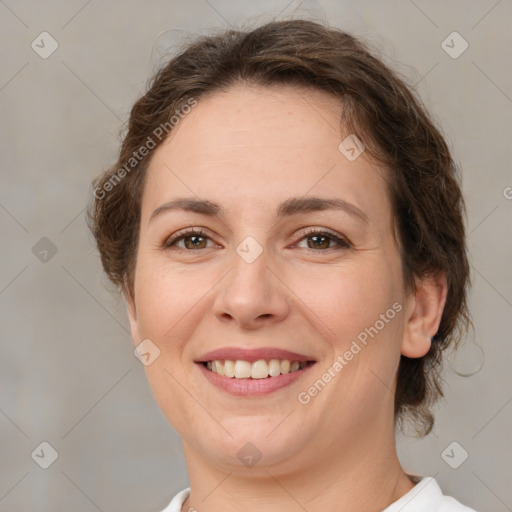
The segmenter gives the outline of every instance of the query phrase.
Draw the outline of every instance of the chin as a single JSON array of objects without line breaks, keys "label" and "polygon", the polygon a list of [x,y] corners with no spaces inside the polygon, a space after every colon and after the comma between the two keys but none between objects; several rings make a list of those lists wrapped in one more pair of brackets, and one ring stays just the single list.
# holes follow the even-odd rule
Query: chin
[{"label": "chin", "polygon": [[207,428],[208,438],[200,437],[204,431],[184,433],[184,441],[193,446],[200,452],[202,457],[210,458],[214,463],[223,465],[226,470],[238,470],[251,469],[253,475],[260,468],[268,478],[267,470],[276,471],[280,469],[288,471],[294,467],[297,457],[305,454],[305,448],[312,445],[312,438],[307,432],[303,423],[297,424],[291,419],[292,413],[287,419],[285,415],[267,416],[259,416],[235,417],[221,421],[225,430],[213,421]]}]

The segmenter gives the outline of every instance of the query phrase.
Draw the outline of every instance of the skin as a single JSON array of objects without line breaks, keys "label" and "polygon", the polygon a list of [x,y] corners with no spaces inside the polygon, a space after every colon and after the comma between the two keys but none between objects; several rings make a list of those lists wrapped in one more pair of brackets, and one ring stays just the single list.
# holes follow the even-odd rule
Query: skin
[{"label": "skin", "polygon": [[[323,91],[282,86],[270,88],[236,85],[227,91],[204,96],[153,155],[143,193],[134,297],[126,297],[134,346],[149,337],[160,350],[160,355],[145,371],[158,405],[182,439],[192,493],[181,510],[209,511],[373,511],[384,509],[415,486],[401,467],[396,453],[393,410],[396,374],[401,353],[411,358],[424,356],[439,325],[446,298],[446,280],[443,274],[418,282],[415,294],[404,289],[399,253],[393,237],[393,220],[383,178],[386,171],[369,162],[364,153],[350,162],[337,147],[348,134],[340,132],[341,100]],[[286,387],[262,398],[233,397],[210,384],[193,360],[203,353],[223,346],[254,347],[274,346],[312,356],[317,362],[305,376]],[[357,335],[376,322],[396,302],[403,308],[306,406],[296,399],[331,367],[337,355],[344,355]],[[275,216],[278,205],[291,197],[307,196],[344,199],[367,214],[368,224],[340,210],[312,211],[280,219]],[[157,207],[179,197],[201,198],[220,204],[224,212],[222,219],[176,209],[149,219]],[[331,237],[316,245],[310,236],[303,236],[308,227],[328,230],[351,241],[349,248],[338,246]],[[248,235],[254,238],[264,251],[250,264],[236,253],[236,248]],[[171,235],[187,227],[202,228],[208,238],[185,239],[168,248],[161,247]],[[249,441],[263,455],[256,465],[247,468],[236,454]]]}]

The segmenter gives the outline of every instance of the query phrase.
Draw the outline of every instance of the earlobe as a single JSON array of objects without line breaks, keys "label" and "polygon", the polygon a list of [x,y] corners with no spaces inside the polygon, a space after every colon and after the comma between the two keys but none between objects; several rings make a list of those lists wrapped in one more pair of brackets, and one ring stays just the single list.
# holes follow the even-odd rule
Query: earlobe
[{"label": "earlobe", "polygon": [[131,322],[136,320],[136,313],[135,306],[133,298],[129,295],[128,294],[124,294],[125,303],[127,311],[128,316]]},{"label": "earlobe", "polygon": [[138,330],[137,314],[135,304],[135,300],[134,296],[130,292],[126,285],[123,291],[124,300],[130,325],[131,334],[134,344],[140,343],[140,338]]},{"label": "earlobe", "polygon": [[432,337],[437,333],[441,320],[447,296],[447,283],[445,271],[438,271],[436,274],[416,281],[416,291],[410,295],[408,308],[406,308],[406,315],[407,315],[401,352],[405,357],[416,358],[422,357],[430,351]]}]

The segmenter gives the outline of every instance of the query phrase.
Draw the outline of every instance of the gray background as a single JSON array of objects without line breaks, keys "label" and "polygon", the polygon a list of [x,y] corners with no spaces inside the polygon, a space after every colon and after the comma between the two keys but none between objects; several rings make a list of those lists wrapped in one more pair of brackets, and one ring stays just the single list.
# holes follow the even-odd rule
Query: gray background
[{"label": "gray background", "polygon": [[[383,51],[385,59],[415,84],[428,108],[439,121],[463,170],[473,282],[470,302],[476,330],[461,352],[448,360],[446,398],[438,407],[436,429],[426,439],[399,438],[399,452],[405,468],[417,474],[435,476],[446,492],[482,511],[512,511],[511,426],[512,411],[511,360],[512,293],[510,265],[512,196],[509,152],[512,114],[511,32],[512,8],[511,0],[453,1],[252,1],[202,0],[176,1],[46,1],[0,0],[0,139],[1,151],[0,228],[2,236],[0,275],[0,511],[160,511],[188,482],[179,439],[155,404],[145,378],[143,367],[133,355],[123,303],[108,291],[84,216],[91,179],[115,160],[121,128],[135,99],[142,93],[164,50],[174,48],[182,35],[251,22],[259,24],[277,17],[325,18],[333,24],[363,36]],[[48,31],[60,46],[46,60],[30,47],[42,31]],[[45,440],[58,452],[58,459],[45,471],[30,455]],[[470,44],[457,59],[448,55],[440,44],[455,30]],[[452,464],[462,461],[465,449],[470,456],[455,470],[441,456],[453,441],[458,443],[450,454]]]}]

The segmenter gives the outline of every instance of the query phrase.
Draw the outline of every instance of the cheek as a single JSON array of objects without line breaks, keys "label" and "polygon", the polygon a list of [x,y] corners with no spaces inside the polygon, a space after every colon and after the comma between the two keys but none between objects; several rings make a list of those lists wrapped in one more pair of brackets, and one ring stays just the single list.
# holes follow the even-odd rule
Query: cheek
[{"label": "cheek", "polygon": [[379,264],[354,265],[348,264],[344,267],[320,268],[308,273],[297,273],[290,277],[291,286],[317,318],[329,327],[330,335],[341,340],[345,339],[349,336],[354,336],[363,329],[372,325],[379,319],[380,315],[385,313],[400,296],[398,288],[399,284],[391,274],[384,270],[385,265]]},{"label": "cheek", "polygon": [[147,263],[141,259],[136,274],[137,321],[140,334],[143,338],[150,338],[160,349],[160,356],[150,365],[145,367],[146,376],[153,393],[155,400],[168,420],[182,437],[186,437],[190,423],[200,426],[204,424],[204,412],[196,404],[187,390],[189,386],[191,366],[187,343],[204,316],[204,308],[208,301],[208,292],[213,286],[211,272],[202,272],[197,269],[185,271],[159,264],[154,261]]},{"label": "cheek", "polygon": [[401,341],[403,334],[403,309],[401,291],[401,281],[394,271],[396,261],[384,259],[381,253],[368,255],[361,259],[339,267],[320,267],[310,274],[301,273],[296,275],[292,286],[300,297],[304,297],[308,307],[314,314],[310,318],[316,318],[315,328],[322,333],[322,339],[329,343],[332,356],[326,361],[324,371],[328,371],[338,356],[342,358],[343,367],[332,389],[338,388],[337,396],[344,396],[353,408],[372,400],[379,402],[392,386],[392,382],[399,362]]},{"label": "cheek", "polygon": [[216,282],[212,270],[208,270],[204,265],[203,269],[189,267],[185,269],[177,269],[174,265],[162,264],[155,261],[143,260],[137,268],[136,281],[137,320],[140,334],[151,339],[160,346],[162,351],[174,351],[178,343],[184,343],[191,332],[192,324],[200,320],[197,316],[208,300],[208,292],[214,288]]}]

